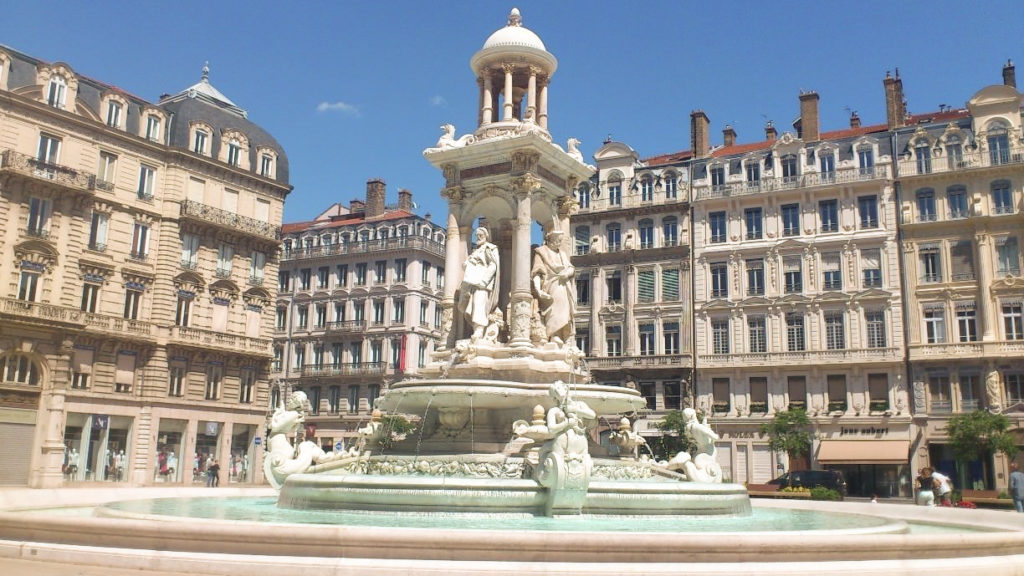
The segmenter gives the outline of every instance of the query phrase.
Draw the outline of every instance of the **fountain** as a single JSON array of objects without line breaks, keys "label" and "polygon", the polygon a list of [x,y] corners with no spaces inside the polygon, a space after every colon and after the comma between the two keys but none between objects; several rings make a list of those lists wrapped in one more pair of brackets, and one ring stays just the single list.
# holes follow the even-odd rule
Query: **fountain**
[{"label": "fountain", "polygon": [[[690,409],[684,418],[699,448],[659,463],[641,453],[646,444],[627,418],[646,404],[635,390],[592,383],[573,339],[573,271],[565,240],[574,184],[592,174],[571,138],[565,151],[551,142],[547,127],[547,82],[557,63],[514,10],[507,26],[495,32],[470,62],[481,83],[479,128],[457,139],[451,124],[425,156],[443,171],[449,207],[443,344],[421,375],[394,384],[377,404],[373,419],[359,430],[359,440],[345,450],[326,453],[313,443],[288,439],[302,428],[307,399],[299,392],[273,411],[264,470],[273,488],[89,488],[57,490],[0,489],[0,563],[7,573],[111,573],[304,575],[314,570],[334,574],[520,574],[531,572],[570,574],[930,574],[1019,574],[1024,562],[1024,532],[1012,513],[846,502],[759,501],[752,509],[744,487],[722,482],[714,448],[715,432]],[[597,415],[621,415],[608,440],[619,450],[616,456],[592,441]],[[403,438],[388,427],[397,414],[415,415],[419,429]],[[531,249],[531,231],[537,222],[544,229],[544,245]],[[500,99],[493,90],[497,79],[504,88]]]}]

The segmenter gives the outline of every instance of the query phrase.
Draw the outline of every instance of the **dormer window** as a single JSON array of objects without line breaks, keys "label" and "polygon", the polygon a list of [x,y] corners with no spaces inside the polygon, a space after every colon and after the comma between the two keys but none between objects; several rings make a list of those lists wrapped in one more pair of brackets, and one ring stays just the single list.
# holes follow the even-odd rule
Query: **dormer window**
[{"label": "dormer window", "polygon": [[47,91],[47,104],[53,107],[60,108],[64,108],[66,99],[67,84],[64,78],[59,75],[52,75],[50,79]]},{"label": "dormer window", "polygon": [[106,124],[111,127],[116,128],[120,127],[121,121],[122,107],[121,103],[110,99],[107,104],[107,109]]},{"label": "dormer window", "polygon": [[209,133],[201,129],[196,129],[194,133],[193,144],[193,152],[202,155],[208,155],[208,147]]},{"label": "dormer window", "polygon": [[226,161],[230,165],[235,166],[239,166],[241,154],[241,146],[235,139],[228,142],[227,157]]},{"label": "dormer window", "polygon": [[269,178],[273,177],[274,173],[274,159],[271,155],[263,153],[260,157],[260,175]]},{"label": "dormer window", "polygon": [[157,116],[151,114],[147,116],[145,138],[152,141],[160,141],[161,123],[161,119]]},{"label": "dormer window", "polygon": [[835,155],[830,151],[822,151],[819,155],[819,167],[823,179],[833,179],[835,176]]}]

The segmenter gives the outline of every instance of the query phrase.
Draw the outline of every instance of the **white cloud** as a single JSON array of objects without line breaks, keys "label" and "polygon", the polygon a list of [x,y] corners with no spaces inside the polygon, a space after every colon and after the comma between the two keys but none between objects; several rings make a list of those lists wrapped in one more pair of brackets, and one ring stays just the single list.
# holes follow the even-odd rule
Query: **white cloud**
[{"label": "white cloud", "polygon": [[321,113],[330,112],[340,112],[354,116],[359,116],[360,114],[359,109],[354,105],[341,101],[331,102],[324,101],[317,105],[316,110]]},{"label": "white cloud", "polygon": [[430,105],[436,107],[447,107],[447,102],[445,98],[439,95],[436,95],[430,98]]}]

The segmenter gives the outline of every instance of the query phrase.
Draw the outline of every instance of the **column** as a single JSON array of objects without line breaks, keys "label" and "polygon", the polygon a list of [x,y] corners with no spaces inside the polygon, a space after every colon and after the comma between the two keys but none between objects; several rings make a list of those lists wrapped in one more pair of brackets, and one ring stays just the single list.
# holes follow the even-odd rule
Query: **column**
[{"label": "column", "polygon": [[586,272],[591,274],[590,326],[591,342],[589,357],[603,356],[606,352],[604,348],[604,334],[600,327],[600,309],[606,298],[605,292],[604,275],[604,270],[599,268]]},{"label": "column", "polygon": [[635,292],[637,271],[635,266],[631,265],[627,265],[625,271],[622,289],[622,304],[625,312],[621,336],[622,340],[622,354],[628,356],[634,356],[639,355],[638,340],[634,335],[638,329],[635,325],[635,316],[634,312],[635,300],[634,294]]},{"label": "column", "polygon": [[[37,417],[39,421],[31,441],[35,453],[32,459],[29,480],[29,485],[34,488],[55,488],[63,486],[63,476],[62,467],[64,455],[64,432],[66,416],[65,399],[72,367],[73,343],[69,338],[62,341],[59,349],[52,362],[52,372],[43,386],[40,403],[41,408]],[[83,468],[87,453],[83,453],[79,467]]]},{"label": "column", "polygon": [[548,114],[547,107],[549,78],[545,77],[540,80],[539,108],[538,123],[542,128],[547,129],[547,124]]},{"label": "column", "polygon": [[478,91],[478,127],[484,124],[484,109],[485,105],[484,82],[482,77],[477,77]]},{"label": "column", "polygon": [[494,99],[492,83],[492,75],[491,70],[485,68],[483,77],[482,110],[482,117],[481,126],[490,124],[493,120],[493,99]]},{"label": "column", "polygon": [[505,77],[503,97],[504,99],[503,114],[502,121],[511,121],[513,118],[513,72],[515,68],[514,64],[503,64],[502,67]]},{"label": "column", "polygon": [[532,295],[530,287],[531,237],[532,213],[532,193],[540,187],[540,179],[531,174],[525,174],[513,179],[512,183],[516,201],[516,224],[513,245],[515,259],[513,264],[511,294],[510,345],[514,347],[527,347],[531,345],[530,326],[532,311]]},{"label": "column", "polygon": [[445,281],[444,293],[440,304],[442,308],[442,317],[441,336],[437,344],[438,352],[447,349],[449,341],[453,339],[453,322],[455,302],[455,294],[461,279],[461,269],[458,265],[462,251],[460,246],[463,242],[460,237],[460,230],[456,214],[462,204],[450,201],[447,227]]},{"label": "column", "polygon": [[979,288],[978,297],[978,319],[981,323],[982,341],[987,342],[996,340],[995,328],[996,322],[993,313],[990,292],[990,288],[993,276],[990,257],[992,238],[985,232],[976,233],[978,281]]},{"label": "column", "polygon": [[528,83],[527,104],[527,110],[525,120],[532,122],[536,122],[537,108],[537,76],[539,72],[541,72],[540,68],[532,66],[531,65]]}]

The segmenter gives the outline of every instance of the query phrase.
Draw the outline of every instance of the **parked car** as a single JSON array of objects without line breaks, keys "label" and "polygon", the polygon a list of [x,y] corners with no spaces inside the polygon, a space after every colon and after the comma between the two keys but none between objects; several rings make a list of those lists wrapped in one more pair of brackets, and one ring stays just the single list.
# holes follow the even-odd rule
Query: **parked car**
[{"label": "parked car", "polygon": [[839,492],[841,496],[845,497],[847,493],[847,484],[841,472],[834,470],[792,470],[772,480],[767,484],[778,485],[782,488],[791,487],[815,488],[819,486],[831,489]]}]

